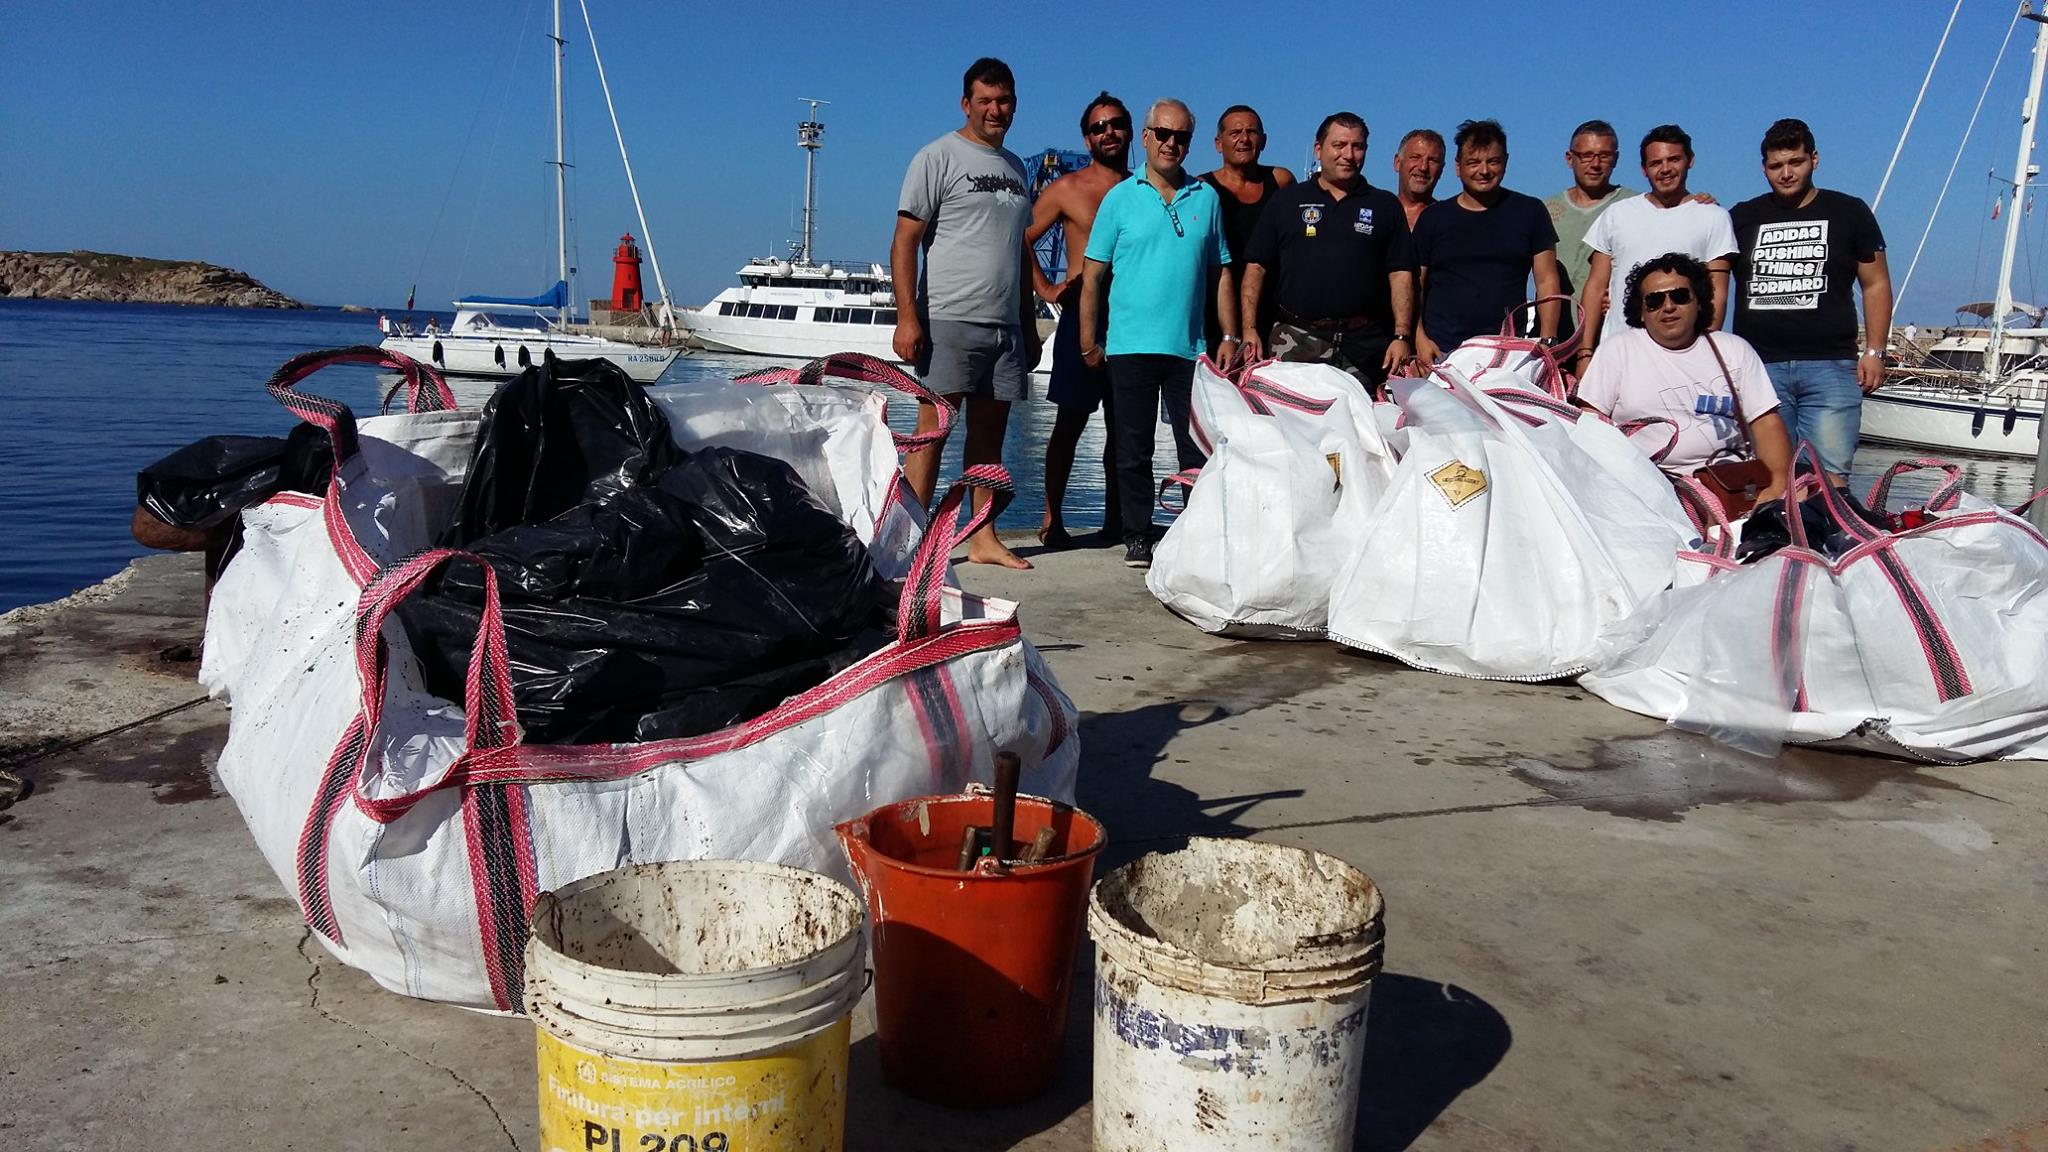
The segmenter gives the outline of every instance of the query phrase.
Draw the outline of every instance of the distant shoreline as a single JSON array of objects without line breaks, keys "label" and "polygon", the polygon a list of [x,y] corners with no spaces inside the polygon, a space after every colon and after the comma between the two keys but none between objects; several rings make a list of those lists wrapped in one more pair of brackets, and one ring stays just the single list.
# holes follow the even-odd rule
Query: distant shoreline
[{"label": "distant shoreline", "polygon": [[186,305],[259,309],[298,310],[309,306],[272,289],[242,271],[199,261],[167,260],[79,250],[70,252],[0,251],[0,298]]}]

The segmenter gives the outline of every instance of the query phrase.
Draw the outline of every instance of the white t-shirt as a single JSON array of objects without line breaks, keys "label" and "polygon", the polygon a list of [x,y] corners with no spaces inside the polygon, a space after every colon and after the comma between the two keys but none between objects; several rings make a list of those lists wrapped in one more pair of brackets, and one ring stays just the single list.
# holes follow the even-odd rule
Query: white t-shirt
[{"label": "white t-shirt", "polygon": [[[1678,442],[1658,464],[1671,473],[1691,472],[1726,452],[1746,456],[1744,434],[1736,422],[1729,386],[1708,342],[1718,349],[1739,392],[1743,416],[1752,422],[1780,405],[1764,365],[1752,346],[1738,336],[1719,332],[1703,336],[1681,352],[1664,349],[1642,328],[1625,328],[1601,341],[1578,387],[1578,399],[1610,417],[1618,425],[1657,417],[1677,424]],[[1631,439],[1652,455],[1671,440],[1671,427],[1659,423],[1636,431]]]},{"label": "white t-shirt", "polygon": [[1607,301],[1609,322],[1618,322],[1624,300],[1627,276],[1637,265],[1671,252],[1679,252],[1704,262],[1735,255],[1739,247],[1729,212],[1722,207],[1688,200],[1673,208],[1664,208],[1650,195],[1633,196],[1612,205],[1596,219],[1585,241],[1589,247],[1610,257],[1611,267]]}]

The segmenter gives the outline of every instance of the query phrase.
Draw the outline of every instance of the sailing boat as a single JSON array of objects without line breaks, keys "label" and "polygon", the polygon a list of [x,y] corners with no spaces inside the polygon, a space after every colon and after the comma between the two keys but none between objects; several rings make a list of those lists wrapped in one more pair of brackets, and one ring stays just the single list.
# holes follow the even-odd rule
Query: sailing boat
[{"label": "sailing boat", "polygon": [[[637,382],[652,383],[682,353],[680,348],[644,346],[566,331],[572,315],[569,286],[562,86],[565,41],[562,35],[560,0],[553,4],[555,171],[559,279],[550,290],[533,297],[468,296],[454,301],[455,319],[447,331],[438,330],[431,320],[422,331],[380,317],[379,326],[386,336],[379,346],[436,366],[452,376],[513,377],[550,353],[562,359],[603,359],[614,363]],[[667,335],[672,309],[650,239],[647,246],[661,295],[662,332]],[[648,234],[636,187],[632,189],[643,238]],[[633,173],[620,135],[620,148],[630,186]],[[597,60],[598,75],[603,82],[602,62]],[[590,41],[594,58],[597,48],[593,34]],[[586,33],[590,31],[585,9]]]},{"label": "sailing boat", "polygon": [[2036,25],[2030,86],[2022,111],[2019,147],[1995,300],[1964,305],[1957,312],[1983,318],[1987,326],[1952,328],[1926,352],[1907,350],[1909,361],[1887,369],[1886,384],[1863,400],[1861,438],[1910,447],[2035,459],[2038,451],[2044,404],[2048,395],[2048,327],[2043,327],[2044,310],[2013,300],[2012,278],[2024,211],[2036,173],[2032,158],[2036,123],[2048,60],[2048,16],[2029,7],[2018,14]]}]

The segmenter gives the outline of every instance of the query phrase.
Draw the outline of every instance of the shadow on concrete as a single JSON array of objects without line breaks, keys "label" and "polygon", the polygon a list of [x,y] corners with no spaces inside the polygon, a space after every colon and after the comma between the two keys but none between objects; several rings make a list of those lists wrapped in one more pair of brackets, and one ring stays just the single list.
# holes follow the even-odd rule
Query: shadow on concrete
[{"label": "shadow on concrete", "polygon": [[1080,721],[1081,763],[1077,788],[1077,805],[1101,821],[1108,831],[1109,843],[1097,865],[1097,877],[1147,852],[1180,850],[1192,836],[1243,837],[1255,831],[1238,820],[1263,801],[1302,796],[1303,789],[1264,790],[1208,798],[1176,783],[1157,778],[1153,770],[1165,757],[1165,749],[1180,732],[1225,719],[1232,713],[1207,702],[1170,702],[1148,705],[1118,713],[1084,715]]},{"label": "shadow on concrete", "polygon": [[1355,1152],[1398,1152],[1409,1147],[1465,1090],[1485,1080],[1511,1047],[1512,1032],[1501,1012],[1462,987],[1384,971],[1374,980],[1366,1032],[1366,1059],[1354,1148]]}]

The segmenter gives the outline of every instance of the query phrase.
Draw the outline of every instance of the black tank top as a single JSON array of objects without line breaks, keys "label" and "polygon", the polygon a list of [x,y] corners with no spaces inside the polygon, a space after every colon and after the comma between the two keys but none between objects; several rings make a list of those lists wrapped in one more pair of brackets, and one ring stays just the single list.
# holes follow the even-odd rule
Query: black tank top
[{"label": "black tank top", "polygon": [[1265,166],[1257,182],[1261,192],[1259,199],[1251,203],[1242,202],[1216,179],[1214,173],[1204,174],[1201,178],[1215,190],[1220,200],[1226,241],[1233,258],[1233,266],[1241,265],[1250,242],[1252,232],[1266,203],[1278,187],[1273,167]]}]

